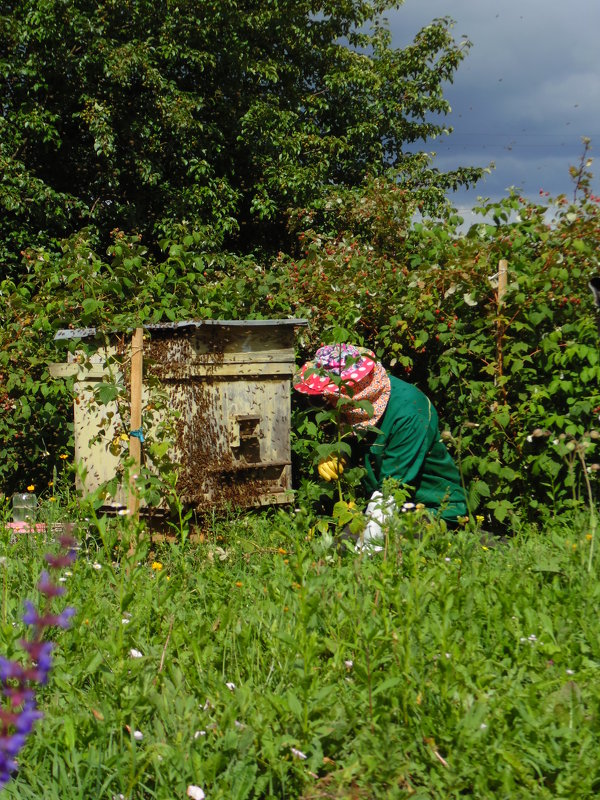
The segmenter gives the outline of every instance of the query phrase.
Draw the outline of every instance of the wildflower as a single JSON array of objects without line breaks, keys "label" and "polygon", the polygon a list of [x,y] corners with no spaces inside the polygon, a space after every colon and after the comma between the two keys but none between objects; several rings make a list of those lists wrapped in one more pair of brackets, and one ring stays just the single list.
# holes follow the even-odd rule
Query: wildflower
[{"label": "wildflower", "polygon": [[49,502],[56,502],[56,497],[53,496],[49,498]]},{"label": "wildflower", "polygon": [[131,658],[142,658],[144,654],[140,651],[134,648],[130,649],[129,654]]},{"label": "wildflower", "polygon": [[143,734],[141,731],[137,730],[136,729],[133,733],[133,738],[137,741],[141,741],[143,738]]},{"label": "wildflower", "polygon": [[100,563],[96,562],[92,564],[92,567],[96,570],[100,570],[102,569],[102,565]]},{"label": "wildflower", "polygon": [[118,510],[118,515],[121,516],[126,516],[130,514],[129,509],[125,508]]},{"label": "wildflower", "polygon": [[593,539],[593,535],[591,533],[587,533],[585,538],[587,539],[585,540],[591,541]]},{"label": "wildflower", "polygon": [[[0,695],[6,699],[0,710],[0,789],[9,781],[17,766],[16,759],[34,725],[42,716],[36,705],[35,685],[42,686],[46,684],[52,663],[53,643],[41,640],[46,628],[52,626],[68,627],[70,619],[76,611],[69,607],[59,614],[50,614],[50,605],[53,598],[63,593],[63,589],[51,581],[48,573],[43,571],[38,584],[38,591],[46,600],[41,614],[31,601],[26,601],[23,621],[34,629],[32,639],[20,639],[20,645],[28,655],[29,665],[25,666],[19,662],[0,657]],[[53,562],[62,565],[61,556],[47,556],[46,560],[54,569]],[[71,539],[61,539],[61,547],[71,547]]]},{"label": "wildflower", "polygon": [[347,669],[352,669],[353,665],[353,661],[351,660],[345,660],[344,663]]},{"label": "wildflower", "polygon": [[411,510],[415,508],[415,504],[411,502],[405,502],[402,507],[402,511],[404,511]]},{"label": "wildflower", "polygon": [[206,736],[206,731],[204,730],[199,730],[194,733],[194,739],[196,739],[203,736]]},{"label": "wildflower", "polygon": [[60,454],[59,457],[62,460],[66,460],[68,457],[68,455],[66,454]]},{"label": "wildflower", "polygon": [[480,728],[482,730],[486,730],[488,726],[484,723],[481,723]]},{"label": "wildflower", "polygon": [[566,674],[569,675],[573,675],[575,671],[572,669],[566,669]]},{"label": "wildflower", "polygon": [[27,491],[29,492],[33,492],[35,489],[35,485],[31,484],[32,485],[27,486]]},{"label": "wildflower", "polygon": [[45,613],[41,617],[32,602],[25,600],[26,611],[22,619],[26,624],[38,629],[42,629],[46,627],[57,626],[63,628],[69,627],[71,618],[75,613],[75,609],[67,607],[60,614],[56,615],[49,613]]},{"label": "wildflower", "polygon": [[236,587],[241,588],[243,585],[242,581],[236,581],[235,583]]},{"label": "wildflower", "polygon": [[189,785],[187,788],[187,796],[193,800],[204,800],[205,794],[203,790],[199,786],[193,785]]},{"label": "wildflower", "polygon": [[160,571],[163,569],[163,565],[161,562],[155,561],[154,561],[151,566],[152,571]]},{"label": "wildflower", "polygon": [[122,620],[122,624],[124,624],[125,625],[130,623],[130,619],[123,617]]},{"label": "wildflower", "polygon": [[302,760],[306,760],[308,758],[307,755],[297,748],[291,747],[290,750],[293,756],[298,759]]}]

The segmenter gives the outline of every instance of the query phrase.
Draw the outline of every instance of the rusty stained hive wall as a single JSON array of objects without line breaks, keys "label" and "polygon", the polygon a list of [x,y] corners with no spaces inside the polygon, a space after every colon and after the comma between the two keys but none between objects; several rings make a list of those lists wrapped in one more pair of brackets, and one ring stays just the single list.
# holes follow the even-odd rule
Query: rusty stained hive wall
[{"label": "rusty stained hive wall", "polygon": [[[175,441],[168,454],[178,469],[178,491],[183,501],[201,510],[230,504],[245,507],[289,502],[291,498],[290,427],[290,383],[294,368],[294,329],[305,320],[213,321],[150,326],[144,342],[144,374],[157,377],[169,396],[169,406],[178,412]],[[113,477],[119,461],[100,443],[88,447],[92,430],[99,420],[82,419],[94,388],[92,380],[101,380],[101,374],[82,376],[76,388],[79,402],[75,407],[76,423],[76,454],[87,469],[86,492]],[[113,437],[112,427],[120,423],[116,414],[104,438]],[[117,504],[125,502],[122,492],[113,500]]]}]

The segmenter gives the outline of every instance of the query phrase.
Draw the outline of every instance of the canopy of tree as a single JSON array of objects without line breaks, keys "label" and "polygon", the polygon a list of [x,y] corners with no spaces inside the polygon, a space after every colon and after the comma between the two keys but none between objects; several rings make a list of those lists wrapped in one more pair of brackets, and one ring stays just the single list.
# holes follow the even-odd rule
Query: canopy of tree
[{"label": "canopy of tree", "polygon": [[244,253],[263,246],[271,251],[285,245],[288,209],[317,207],[330,192],[360,186],[365,178],[385,175],[415,190],[435,189],[437,199],[449,188],[476,180],[481,171],[469,168],[443,175],[429,167],[428,159],[414,145],[448,131],[441,121],[450,109],[442,91],[468,50],[468,41],[454,42],[449,19],[435,20],[405,49],[393,49],[383,13],[398,3],[375,0],[186,0],[175,2],[145,0],[0,0],[0,258],[9,273],[17,268],[23,247],[49,244],[84,227],[97,231],[105,243],[112,228],[141,233],[147,243],[182,230],[202,231],[208,241]]}]

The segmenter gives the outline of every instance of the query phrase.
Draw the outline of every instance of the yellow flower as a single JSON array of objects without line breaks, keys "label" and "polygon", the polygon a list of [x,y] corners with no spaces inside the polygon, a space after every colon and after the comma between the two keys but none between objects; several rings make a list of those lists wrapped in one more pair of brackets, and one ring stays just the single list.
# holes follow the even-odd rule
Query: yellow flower
[{"label": "yellow flower", "polygon": [[49,500],[51,502],[56,502],[56,497],[52,496],[54,497],[50,497]]},{"label": "yellow flower", "polygon": [[60,454],[59,457],[60,459],[64,460],[68,458],[68,455],[66,454]]},{"label": "yellow flower", "polygon": [[27,489],[28,492],[33,492],[35,490],[35,486],[32,484],[28,486]]},{"label": "yellow flower", "polygon": [[54,486],[54,480],[53,482],[52,480],[48,482],[48,486],[50,487]]},{"label": "yellow flower", "polygon": [[236,587],[240,588],[241,586],[242,588],[243,584],[241,581],[236,581],[235,583]]},{"label": "yellow flower", "polygon": [[151,566],[152,570],[156,571],[160,571],[163,569],[163,565],[161,562],[155,561],[154,561]]}]

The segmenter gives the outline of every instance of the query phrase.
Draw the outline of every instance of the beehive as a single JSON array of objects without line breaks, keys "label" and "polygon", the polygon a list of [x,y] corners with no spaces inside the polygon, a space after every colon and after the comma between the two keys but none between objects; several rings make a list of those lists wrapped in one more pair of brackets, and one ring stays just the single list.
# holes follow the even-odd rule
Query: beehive
[{"label": "beehive", "polygon": [[[151,426],[143,428],[147,440],[153,441],[167,414],[171,415],[174,433],[167,454],[178,472],[177,491],[183,503],[199,509],[230,505],[245,507],[290,502],[291,496],[290,412],[291,379],[294,371],[294,330],[307,322],[303,320],[284,320],[236,321],[206,320],[147,326],[144,330],[143,364],[144,374],[143,407],[148,403],[147,381],[152,375],[169,398],[166,409],[152,416]],[[88,494],[116,476],[122,462],[122,454],[112,452],[119,431],[124,431],[123,406],[115,400],[99,405],[96,401],[101,383],[124,381],[126,385],[130,338],[116,334],[100,337],[94,329],[58,331],[55,339],[85,339],[89,355],[84,360],[75,352],[69,354],[69,363],[52,365],[51,371],[56,377],[75,376],[75,398],[74,411],[75,459],[83,468],[79,487]],[[111,505],[126,505],[126,489],[122,487],[110,500]],[[143,414],[144,424],[149,425],[150,413]]]}]

